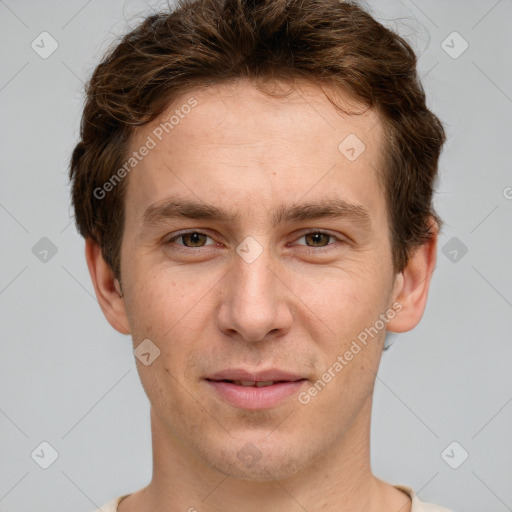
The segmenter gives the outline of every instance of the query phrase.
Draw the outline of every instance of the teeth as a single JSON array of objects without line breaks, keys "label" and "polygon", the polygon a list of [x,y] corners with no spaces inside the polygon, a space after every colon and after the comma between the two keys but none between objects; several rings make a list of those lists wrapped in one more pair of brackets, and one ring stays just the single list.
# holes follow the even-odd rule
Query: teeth
[{"label": "teeth", "polygon": [[256,383],[256,387],[263,387],[272,385],[276,382],[274,381],[261,381]]},{"label": "teeth", "polygon": [[275,384],[276,381],[257,381],[259,382],[251,381],[247,381],[235,380],[234,379],[233,384],[241,386],[250,387],[262,387],[269,386]]}]

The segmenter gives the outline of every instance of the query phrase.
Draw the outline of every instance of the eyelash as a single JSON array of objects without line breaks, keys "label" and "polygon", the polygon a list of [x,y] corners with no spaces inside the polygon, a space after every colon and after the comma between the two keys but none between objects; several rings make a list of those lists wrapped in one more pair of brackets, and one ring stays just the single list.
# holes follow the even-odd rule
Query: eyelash
[{"label": "eyelash", "polygon": [[[319,247],[303,246],[307,253],[308,252],[321,253],[329,251],[332,246],[336,246],[345,243],[343,239],[328,232],[320,230],[312,230],[301,235],[297,240],[312,234],[321,234],[337,240],[337,243]],[[176,240],[188,234],[200,234],[212,239],[209,235],[203,232],[195,230],[189,230],[191,231],[182,232],[168,239],[165,243],[165,245],[170,245]],[[190,253],[190,250],[198,249],[202,249],[209,246],[192,247],[188,247],[184,245],[177,244],[176,250]]]}]

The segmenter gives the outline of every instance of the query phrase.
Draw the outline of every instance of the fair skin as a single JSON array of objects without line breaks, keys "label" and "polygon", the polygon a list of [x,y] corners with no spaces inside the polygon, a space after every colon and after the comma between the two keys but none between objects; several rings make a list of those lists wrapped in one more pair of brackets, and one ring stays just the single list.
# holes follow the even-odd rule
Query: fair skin
[{"label": "fair skin", "polygon": [[[120,502],[120,512],[233,511],[409,512],[410,500],[404,493],[373,476],[370,466],[370,423],[372,395],[386,330],[402,333],[415,327],[423,315],[436,256],[437,236],[414,251],[404,272],[394,274],[385,199],[377,173],[384,138],[380,119],[373,109],[357,116],[342,115],[334,109],[318,86],[304,83],[285,98],[271,98],[244,81],[196,90],[177,98],[159,120],[135,129],[130,150],[141,147],[155,128],[193,95],[198,103],[130,173],[125,198],[126,215],[121,252],[122,290],[92,239],[86,241],[86,257],[98,300],[107,319],[118,332],[132,335],[134,348],[148,338],[161,352],[148,367],[136,359],[141,382],[150,401],[154,467],[151,484]],[[254,373],[275,368],[301,377],[291,393],[274,404],[250,407],[229,402],[208,377],[233,367]],[[306,405],[298,400],[350,347],[352,342],[397,302],[401,310]],[[149,224],[142,221],[147,207],[163,204],[172,197],[214,206],[237,218],[231,220],[161,217]],[[319,203],[337,197],[367,213],[366,222],[361,215],[343,215],[308,219],[284,218],[275,225],[273,215],[277,207]],[[337,147],[351,133],[364,142],[366,149],[352,162]],[[263,251],[249,263],[235,249],[248,237],[252,237]],[[316,230],[327,231],[327,235],[307,235]],[[199,233],[181,237],[183,229]]]}]

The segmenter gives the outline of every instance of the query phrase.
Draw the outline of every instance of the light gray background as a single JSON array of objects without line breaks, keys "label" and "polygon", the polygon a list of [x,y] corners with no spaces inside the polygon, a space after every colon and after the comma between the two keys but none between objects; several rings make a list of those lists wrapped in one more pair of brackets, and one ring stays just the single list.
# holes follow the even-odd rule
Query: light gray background
[{"label": "light gray background", "polygon": [[[40,2],[0,0],[0,37],[2,52],[0,71],[1,172],[0,209],[2,252],[0,279],[1,342],[0,347],[0,512],[90,511],[114,497],[144,487],[152,477],[148,402],[138,379],[130,339],[115,332],[105,320],[96,301],[84,257],[84,244],[72,225],[67,178],[68,157],[77,141],[83,86],[109,43],[157,4],[140,1],[50,1]],[[512,510],[512,280],[511,263],[512,176],[510,159],[512,140],[511,0],[451,1],[368,1],[372,12],[381,22],[398,30],[415,47],[430,106],[445,124],[449,138],[441,160],[436,206],[446,223],[440,242],[438,262],[424,319],[414,331],[394,337],[394,343],[384,355],[376,387],[371,456],[376,474],[390,482],[411,484],[422,498],[465,512]],[[30,456],[43,440],[49,442],[60,456],[47,470],[41,468]],[[60,46],[48,59],[42,59],[30,46],[42,31],[48,31]],[[42,237],[49,237],[58,251],[44,263],[31,250]],[[467,450],[470,458],[453,470],[440,455],[453,440],[460,444],[448,452],[453,466]],[[441,250],[454,236],[467,247],[467,255],[448,245],[447,256]],[[469,48],[456,59],[444,51],[458,52],[462,47],[455,30],[468,42]]]}]

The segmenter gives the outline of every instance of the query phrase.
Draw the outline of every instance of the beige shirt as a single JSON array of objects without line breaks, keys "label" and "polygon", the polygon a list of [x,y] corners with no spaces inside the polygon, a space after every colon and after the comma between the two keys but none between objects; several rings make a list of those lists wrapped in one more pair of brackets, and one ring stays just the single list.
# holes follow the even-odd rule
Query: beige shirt
[{"label": "beige shirt", "polygon": [[[403,491],[411,497],[412,503],[411,512],[452,512],[447,509],[434,504],[420,501],[411,487],[399,484],[401,485],[395,485],[396,488]],[[124,495],[114,499],[104,505],[99,509],[93,512],[117,512],[119,503],[125,498],[129,496],[129,495]]]}]

